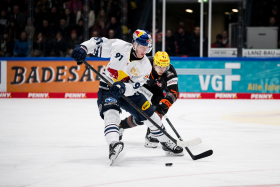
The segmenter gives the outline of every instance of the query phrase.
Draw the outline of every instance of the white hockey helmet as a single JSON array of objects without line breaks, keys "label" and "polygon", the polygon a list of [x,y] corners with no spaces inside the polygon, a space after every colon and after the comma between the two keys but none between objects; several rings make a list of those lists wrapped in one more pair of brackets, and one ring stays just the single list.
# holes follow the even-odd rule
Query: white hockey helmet
[{"label": "white hockey helmet", "polygon": [[144,30],[137,29],[133,34],[132,41],[132,43],[135,42],[135,47],[134,49],[135,51],[138,44],[145,46],[148,46],[149,48],[149,50],[145,53],[147,53],[151,52],[152,48],[152,40],[151,36],[148,31],[144,31]]}]

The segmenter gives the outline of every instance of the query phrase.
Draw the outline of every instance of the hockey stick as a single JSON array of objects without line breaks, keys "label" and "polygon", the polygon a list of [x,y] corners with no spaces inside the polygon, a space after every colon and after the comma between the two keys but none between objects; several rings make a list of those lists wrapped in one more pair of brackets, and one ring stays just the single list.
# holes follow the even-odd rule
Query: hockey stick
[{"label": "hockey stick", "polygon": [[[204,158],[212,155],[213,154],[213,150],[209,150],[200,154],[196,155],[193,155],[189,149],[187,148],[189,147],[185,147],[186,150],[189,154],[193,160],[196,160]],[[183,140],[178,133],[170,121],[166,115],[164,115],[164,117],[174,132],[177,136],[179,140],[183,141]]]},{"label": "hockey stick", "polygon": [[[122,95],[123,100],[124,99],[134,108],[142,115],[148,120],[155,126],[164,134],[176,144],[176,145],[184,147],[193,146],[194,146],[201,143],[201,139],[199,138],[194,139],[189,141],[179,141],[170,136],[170,135],[157,124],[145,113],[136,105],[129,99],[124,95]],[[110,86],[112,86],[112,84],[103,76],[90,65],[84,60],[82,60],[83,63],[95,73],[102,79]]]}]

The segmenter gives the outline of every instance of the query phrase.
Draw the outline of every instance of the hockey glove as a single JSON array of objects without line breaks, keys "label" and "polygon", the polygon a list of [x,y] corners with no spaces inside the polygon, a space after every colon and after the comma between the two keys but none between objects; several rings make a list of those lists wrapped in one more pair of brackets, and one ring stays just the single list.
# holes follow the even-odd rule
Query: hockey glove
[{"label": "hockey glove", "polygon": [[156,107],[156,112],[160,117],[160,118],[168,112],[168,109],[173,105],[166,99],[162,99],[158,105]]},{"label": "hockey glove", "polygon": [[83,45],[75,45],[75,47],[71,54],[71,58],[73,58],[77,63],[77,65],[81,65],[82,63],[81,61],[85,59],[87,55],[87,47]]},{"label": "hockey glove", "polygon": [[123,96],[121,95],[125,93],[125,84],[123,82],[119,81],[120,82],[115,82],[109,89],[109,91],[113,96],[117,98],[121,98]]}]

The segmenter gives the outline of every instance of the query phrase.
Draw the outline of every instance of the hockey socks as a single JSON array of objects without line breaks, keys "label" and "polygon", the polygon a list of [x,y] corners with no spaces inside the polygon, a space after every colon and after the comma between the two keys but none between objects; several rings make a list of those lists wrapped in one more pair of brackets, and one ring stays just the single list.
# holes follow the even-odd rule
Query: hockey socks
[{"label": "hockey socks", "polygon": [[140,121],[137,121],[131,114],[130,116],[121,121],[120,126],[120,128],[126,129],[138,126],[139,125],[143,125],[144,123]]},{"label": "hockey socks", "polygon": [[105,138],[107,143],[110,144],[113,142],[115,142],[119,141],[119,129],[117,125],[115,124],[108,124],[110,125],[106,125],[104,131]]}]

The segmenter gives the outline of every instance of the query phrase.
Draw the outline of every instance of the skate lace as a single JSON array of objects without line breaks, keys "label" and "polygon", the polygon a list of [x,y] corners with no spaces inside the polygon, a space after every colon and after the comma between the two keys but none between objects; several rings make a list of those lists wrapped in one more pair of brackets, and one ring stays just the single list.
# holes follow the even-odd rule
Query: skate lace
[{"label": "skate lace", "polygon": [[115,151],[117,146],[119,146],[117,145],[123,146],[123,144],[120,140],[120,142],[113,142],[110,147],[110,149],[114,150]]},{"label": "skate lace", "polygon": [[166,142],[165,141],[165,145],[171,149],[172,149],[172,150],[176,148],[176,145],[173,141],[169,140]]}]

